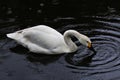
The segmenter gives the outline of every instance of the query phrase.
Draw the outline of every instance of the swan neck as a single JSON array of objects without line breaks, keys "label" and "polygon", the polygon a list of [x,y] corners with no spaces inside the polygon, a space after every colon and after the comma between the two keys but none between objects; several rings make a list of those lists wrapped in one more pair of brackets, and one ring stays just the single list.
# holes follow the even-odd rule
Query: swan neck
[{"label": "swan neck", "polygon": [[71,30],[69,30],[64,33],[64,38],[65,42],[69,48],[70,50],[70,52],[75,52],[78,48],[76,44],[71,40],[71,36],[75,36],[78,40],[80,38],[77,36],[81,36],[80,35],[77,31]]}]

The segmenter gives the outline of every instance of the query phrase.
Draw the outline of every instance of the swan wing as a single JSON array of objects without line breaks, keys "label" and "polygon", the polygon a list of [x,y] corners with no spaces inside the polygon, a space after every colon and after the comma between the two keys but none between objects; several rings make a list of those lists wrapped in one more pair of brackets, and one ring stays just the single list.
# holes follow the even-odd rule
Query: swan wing
[{"label": "swan wing", "polygon": [[[52,49],[59,46],[60,43],[61,45],[61,41],[60,41],[63,37],[64,36],[53,34],[52,32],[51,34],[49,33],[43,32],[45,31],[31,30],[26,30],[25,32],[24,30],[23,36],[24,34],[24,38],[26,38],[26,40],[41,47],[48,49]],[[48,30],[48,32],[49,32],[49,31]]]},{"label": "swan wing", "polygon": [[13,39],[17,41],[17,42],[25,47],[26,47],[31,51],[37,53],[43,53],[50,54],[52,53],[53,55],[53,51],[56,55],[56,53],[60,53],[65,52],[63,51],[67,48],[66,47],[63,36],[61,35],[63,34],[61,34],[55,30],[49,27],[42,25],[38,26],[34,26],[36,27],[27,28],[19,31],[17,31],[13,33],[7,34],[8,37]]}]

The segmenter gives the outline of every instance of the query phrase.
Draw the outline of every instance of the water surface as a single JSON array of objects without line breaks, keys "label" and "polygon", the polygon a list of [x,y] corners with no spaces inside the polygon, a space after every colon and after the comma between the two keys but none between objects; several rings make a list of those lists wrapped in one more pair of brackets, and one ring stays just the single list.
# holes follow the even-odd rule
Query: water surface
[{"label": "water surface", "polygon": [[53,21],[46,20],[45,24],[52,27],[57,30],[61,33],[63,34],[66,30],[73,29],[78,31],[83,34],[87,35],[92,41],[94,49],[97,51],[96,55],[90,56],[94,53],[93,52],[89,50],[89,49],[82,45],[74,38],[73,37],[73,41],[77,44],[79,48],[78,49],[75,53],[69,54],[56,55],[52,56],[44,55],[38,55],[31,53],[25,48],[19,45],[14,41],[10,39],[9,39],[4,35],[7,33],[22,29],[23,28],[30,27],[29,20],[26,21],[28,21],[27,26],[21,23],[21,24],[15,19],[0,20],[0,25],[2,26],[0,30],[0,36],[1,34],[0,41],[0,80],[119,80],[120,76],[120,22],[120,18],[118,17],[111,17],[89,16],[84,16],[86,17],[79,18],[79,19],[71,17],[63,18],[58,18],[51,20]]}]

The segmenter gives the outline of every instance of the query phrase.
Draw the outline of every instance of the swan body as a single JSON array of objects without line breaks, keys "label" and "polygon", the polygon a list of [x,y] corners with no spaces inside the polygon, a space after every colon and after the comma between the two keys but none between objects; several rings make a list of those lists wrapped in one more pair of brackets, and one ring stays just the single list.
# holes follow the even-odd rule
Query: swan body
[{"label": "swan body", "polygon": [[36,53],[49,54],[57,54],[68,53],[75,52],[78,48],[74,42],[72,41],[70,37],[71,35],[76,37],[80,42],[82,44],[88,47],[92,46],[91,45],[91,42],[89,38],[86,36],[74,30],[69,30],[64,33],[64,35],[63,35],[54,29],[49,27],[45,25],[37,25],[39,26],[30,27],[32,28],[27,28],[22,30],[16,31],[17,32],[7,34],[7,37],[12,39],[16,41],[23,46],[27,48],[32,52]]}]

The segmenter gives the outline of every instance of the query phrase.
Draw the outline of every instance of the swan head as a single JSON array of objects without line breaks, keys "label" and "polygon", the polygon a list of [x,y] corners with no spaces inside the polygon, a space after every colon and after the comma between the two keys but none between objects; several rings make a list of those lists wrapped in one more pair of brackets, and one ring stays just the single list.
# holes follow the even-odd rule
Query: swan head
[{"label": "swan head", "polygon": [[96,53],[96,52],[93,47],[92,44],[91,40],[89,40],[91,39],[84,35],[81,35],[81,38],[79,40],[81,44],[86,46],[91,50]]},{"label": "swan head", "polygon": [[92,44],[90,38],[89,38],[86,36],[81,34],[79,40],[81,44],[88,47],[89,48],[93,47],[92,46]]}]

